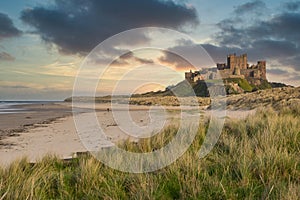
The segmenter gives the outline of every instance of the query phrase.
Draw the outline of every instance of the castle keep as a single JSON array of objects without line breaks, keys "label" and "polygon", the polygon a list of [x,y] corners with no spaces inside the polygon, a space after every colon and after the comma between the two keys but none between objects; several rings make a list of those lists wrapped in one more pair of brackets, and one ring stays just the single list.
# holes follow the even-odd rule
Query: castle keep
[{"label": "castle keep", "polygon": [[207,80],[216,78],[217,74],[217,70],[218,70],[220,74],[223,79],[234,78],[241,78],[246,79],[251,83],[257,85],[255,84],[260,84],[261,80],[266,80],[266,61],[258,61],[256,65],[249,65],[247,59],[247,54],[245,54],[238,56],[235,54],[231,54],[227,56],[227,63],[218,63],[217,65],[217,69],[203,69],[194,72],[190,71],[185,73],[185,79],[189,81],[190,82],[195,82],[203,80]]}]

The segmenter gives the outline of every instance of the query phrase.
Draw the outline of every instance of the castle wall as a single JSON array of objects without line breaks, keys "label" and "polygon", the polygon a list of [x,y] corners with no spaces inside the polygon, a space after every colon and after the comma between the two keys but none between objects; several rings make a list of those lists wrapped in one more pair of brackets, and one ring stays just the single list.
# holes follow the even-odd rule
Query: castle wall
[{"label": "castle wall", "polygon": [[192,72],[186,72],[185,75],[185,79],[190,82],[193,82],[194,81],[194,77]]},{"label": "castle wall", "polygon": [[248,65],[247,56],[248,55],[244,54],[242,56],[242,64],[241,69],[247,69]]},{"label": "castle wall", "polygon": [[259,70],[260,70],[261,74],[261,78],[265,80],[267,79],[266,76],[266,61],[258,61],[257,65]]},{"label": "castle wall", "polygon": [[235,55],[229,55],[227,58],[227,65],[229,69],[233,71],[236,65],[236,60]]},{"label": "castle wall", "polygon": [[231,69],[223,69],[225,70],[220,70],[219,72],[222,78],[224,79],[225,78],[229,78],[230,75],[232,75],[232,73]]},{"label": "castle wall", "polygon": [[[247,54],[244,54],[240,56],[236,56],[235,54],[232,54],[227,56],[227,66],[225,63],[217,64],[217,69],[223,79],[230,78],[245,78],[249,81],[254,83],[258,83],[256,82],[262,80],[267,80],[266,77],[266,61],[258,61],[256,65],[249,66],[247,62]],[[203,80],[214,79],[217,75],[216,71],[215,71],[211,69],[203,69],[203,70],[192,72],[193,71],[187,72],[185,73],[185,77],[187,81],[195,82],[199,80]]]},{"label": "castle wall", "polygon": [[248,64],[247,61],[247,54],[244,54],[240,56],[236,56],[235,54],[231,54],[227,56],[227,68],[231,69],[233,72],[235,68],[243,69],[247,69]]}]

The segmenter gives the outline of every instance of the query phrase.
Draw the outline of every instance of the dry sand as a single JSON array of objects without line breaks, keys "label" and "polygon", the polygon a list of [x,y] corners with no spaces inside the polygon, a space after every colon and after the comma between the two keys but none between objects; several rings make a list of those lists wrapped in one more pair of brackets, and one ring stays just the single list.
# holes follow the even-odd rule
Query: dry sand
[{"label": "dry sand", "polygon": [[[0,116],[0,128],[2,132],[2,138],[0,138],[0,165],[6,166],[15,160],[26,156],[31,162],[35,162],[48,154],[54,154],[61,158],[71,158],[74,152],[79,152],[86,151],[85,147],[81,142],[77,133],[73,117],[71,114],[71,104],[61,103],[63,104],[27,105],[22,107],[30,112],[17,114],[6,114]],[[89,135],[81,135],[83,141],[89,141],[95,145],[102,147],[108,146],[125,139],[136,140],[131,136],[126,134],[126,128],[130,130],[132,127],[127,125],[126,116],[127,112],[125,106],[116,108],[114,114],[118,114],[118,121],[114,117],[109,104],[97,104],[96,109],[96,113],[99,124],[106,136],[102,138],[95,139]],[[147,130],[149,125],[159,129],[163,128],[167,124],[158,124],[165,119],[161,118],[163,112],[158,108],[154,108],[151,116],[149,112],[150,107],[146,106],[130,106],[130,116],[134,122],[133,125],[143,130]],[[243,118],[256,111],[231,111],[226,114],[231,118]],[[82,117],[83,120],[89,120],[88,116],[94,114],[87,110],[79,109],[76,116]],[[179,117],[178,107],[169,107],[166,109],[173,109],[172,116],[167,116],[165,120],[169,122],[174,118]],[[88,125],[89,121],[80,121],[81,125]],[[92,129],[96,129],[97,124],[92,124]],[[79,107],[89,107],[84,104]],[[110,108],[108,113],[107,108]]]}]

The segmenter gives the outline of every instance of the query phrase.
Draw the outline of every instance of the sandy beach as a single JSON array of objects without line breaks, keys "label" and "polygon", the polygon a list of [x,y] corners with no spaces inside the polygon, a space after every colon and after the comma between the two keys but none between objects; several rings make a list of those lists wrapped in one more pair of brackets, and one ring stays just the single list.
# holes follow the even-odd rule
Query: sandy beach
[{"label": "sandy beach", "polygon": [[[0,114],[0,128],[1,132],[0,141],[0,165],[6,166],[15,160],[26,156],[31,163],[37,161],[47,154],[55,155],[63,159],[71,158],[77,152],[83,152],[88,151],[82,143],[77,133],[70,103],[58,103],[50,104],[22,105],[16,106],[24,111],[20,113],[6,114]],[[170,107],[164,108],[171,111],[165,119],[161,118],[165,110],[160,109],[147,106],[130,106],[130,123],[126,122],[128,118],[127,113],[126,106],[118,106],[113,113],[110,104],[96,104],[96,113],[98,124],[93,124],[93,130],[97,130],[98,125],[105,134],[105,138],[100,138],[100,141],[93,138],[87,138],[91,135],[81,135],[82,139],[86,141],[90,141],[98,146],[103,147],[109,146],[126,139],[137,141],[134,135],[128,135],[128,131],[138,128],[138,132],[149,129],[150,126],[160,129],[166,126],[169,122],[175,118],[179,118],[180,111],[180,107]],[[231,118],[243,118],[255,112],[253,109],[252,111],[233,111],[227,112],[227,116]],[[80,106],[75,115],[88,119],[89,115],[93,114],[90,109],[86,109],[84,104]],[[203,114],[209,115],[209,112],[203,110]],[[164,120],[168,123],[159,124]],[[111,111],[106,111],[108,107]],[[117,112],[118,117],[114,116]],[[81,124],[87,124],[86,121]],[[129,127],[128,124],[134,124]]]}]

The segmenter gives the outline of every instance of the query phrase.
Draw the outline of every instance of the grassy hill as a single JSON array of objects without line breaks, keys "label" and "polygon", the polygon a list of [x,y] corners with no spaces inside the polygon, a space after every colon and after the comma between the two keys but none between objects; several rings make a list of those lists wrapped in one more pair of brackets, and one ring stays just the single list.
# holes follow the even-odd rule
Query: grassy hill
[{"label": "grassy hill", "polygon": [[[130,96],[125,96],[123,95],[111,97],[112,96],[94,97],[70,97],[63,100],[66,102],[71,102],[73,98],[76,98],[76,101],[88,102],[105,103],[110,103],[111,101],[119,103],[125,102],[126,104],[126,99],[130,98],[132,103],[140,101],[139,98],[150,98],[156,101],[155,98],[163,98],[170,97],[167,99],[172,99],[172,104],[164,103],[160,105],[175,105],[179,104],[173,101],[172,97],[176,96],[181,97],[189,97],[193,96],[202,97],[209,97],[210,95],[208,88],[214,85],[214,80],[201,81],[190,83],[185,80],[178,83],[177,85],[168,87],[163,91],[153,91],[145,93],[139,94],[134,94]],[[249,93],[273,88],[292,87],[286,85],[282,83],[271,83],[266,80],[261,80],[255,81],[260,84],[251,84],[247,79],[237,78],[229,78],[223,80],[225,90],[227,95]],[[215,87],[214,90],[217,94],[223,94],[223,88],[219,88]],[[148,105],[145,102],[141,105]],[[149,105],[156,105],[150,102]],[[205,102],[209,102],[206,99]]]},{"label": "grassy hill", "polygon": [[[199,97],[207,97],[209,96],[208,87],[212,86],[215,80],[200,81],[192,83],[190,83],[185,80],[172,87],[165,90],[166,91],[150,92],[138,95],[133,95],[133,97],[168,96],[174,96],[174,95],[182,97],[193,96],[195,95]],[[253,92],[259,90],[269,89],[273,86],[279,86],[279,84],[274,83],[272,84],[265,80],[259,80],[259,84],[255,85],[250,83],[248,80],[240,78],[229,78],[223,80],[225,89],[227,94],[237,94],[249,92]],[[283,84],[281,84],[281,86],[286,86]]]},{"label": "grassy hill", "polygon": [[[196,138],[186,153],[174,163],[167,167],[151,173],[137,174],[125,173],[111,169],[90,156],[80,157],[69,162],[65,162],[54,157],[47,157],[35,164],[30,164],[25,160],[17,161],[6,168],[0,168],[0,199],[300,199],[300,115],[299,107],[295,110],[290,110],[288,106],[276,111],[271,109],[259,110],[255,115],[242,120],[234,121],[228,120],[216,145],[207,157],[200,159],[197,154],[203,141],[208,124],[200,124]],[[126,142],[119,145],[124,149],[135,152],[148,152],[155,148],[159,148],[171,140],[177,131],[177,126],[171,126],[149,139],[142,139],[137,143]]]}]

